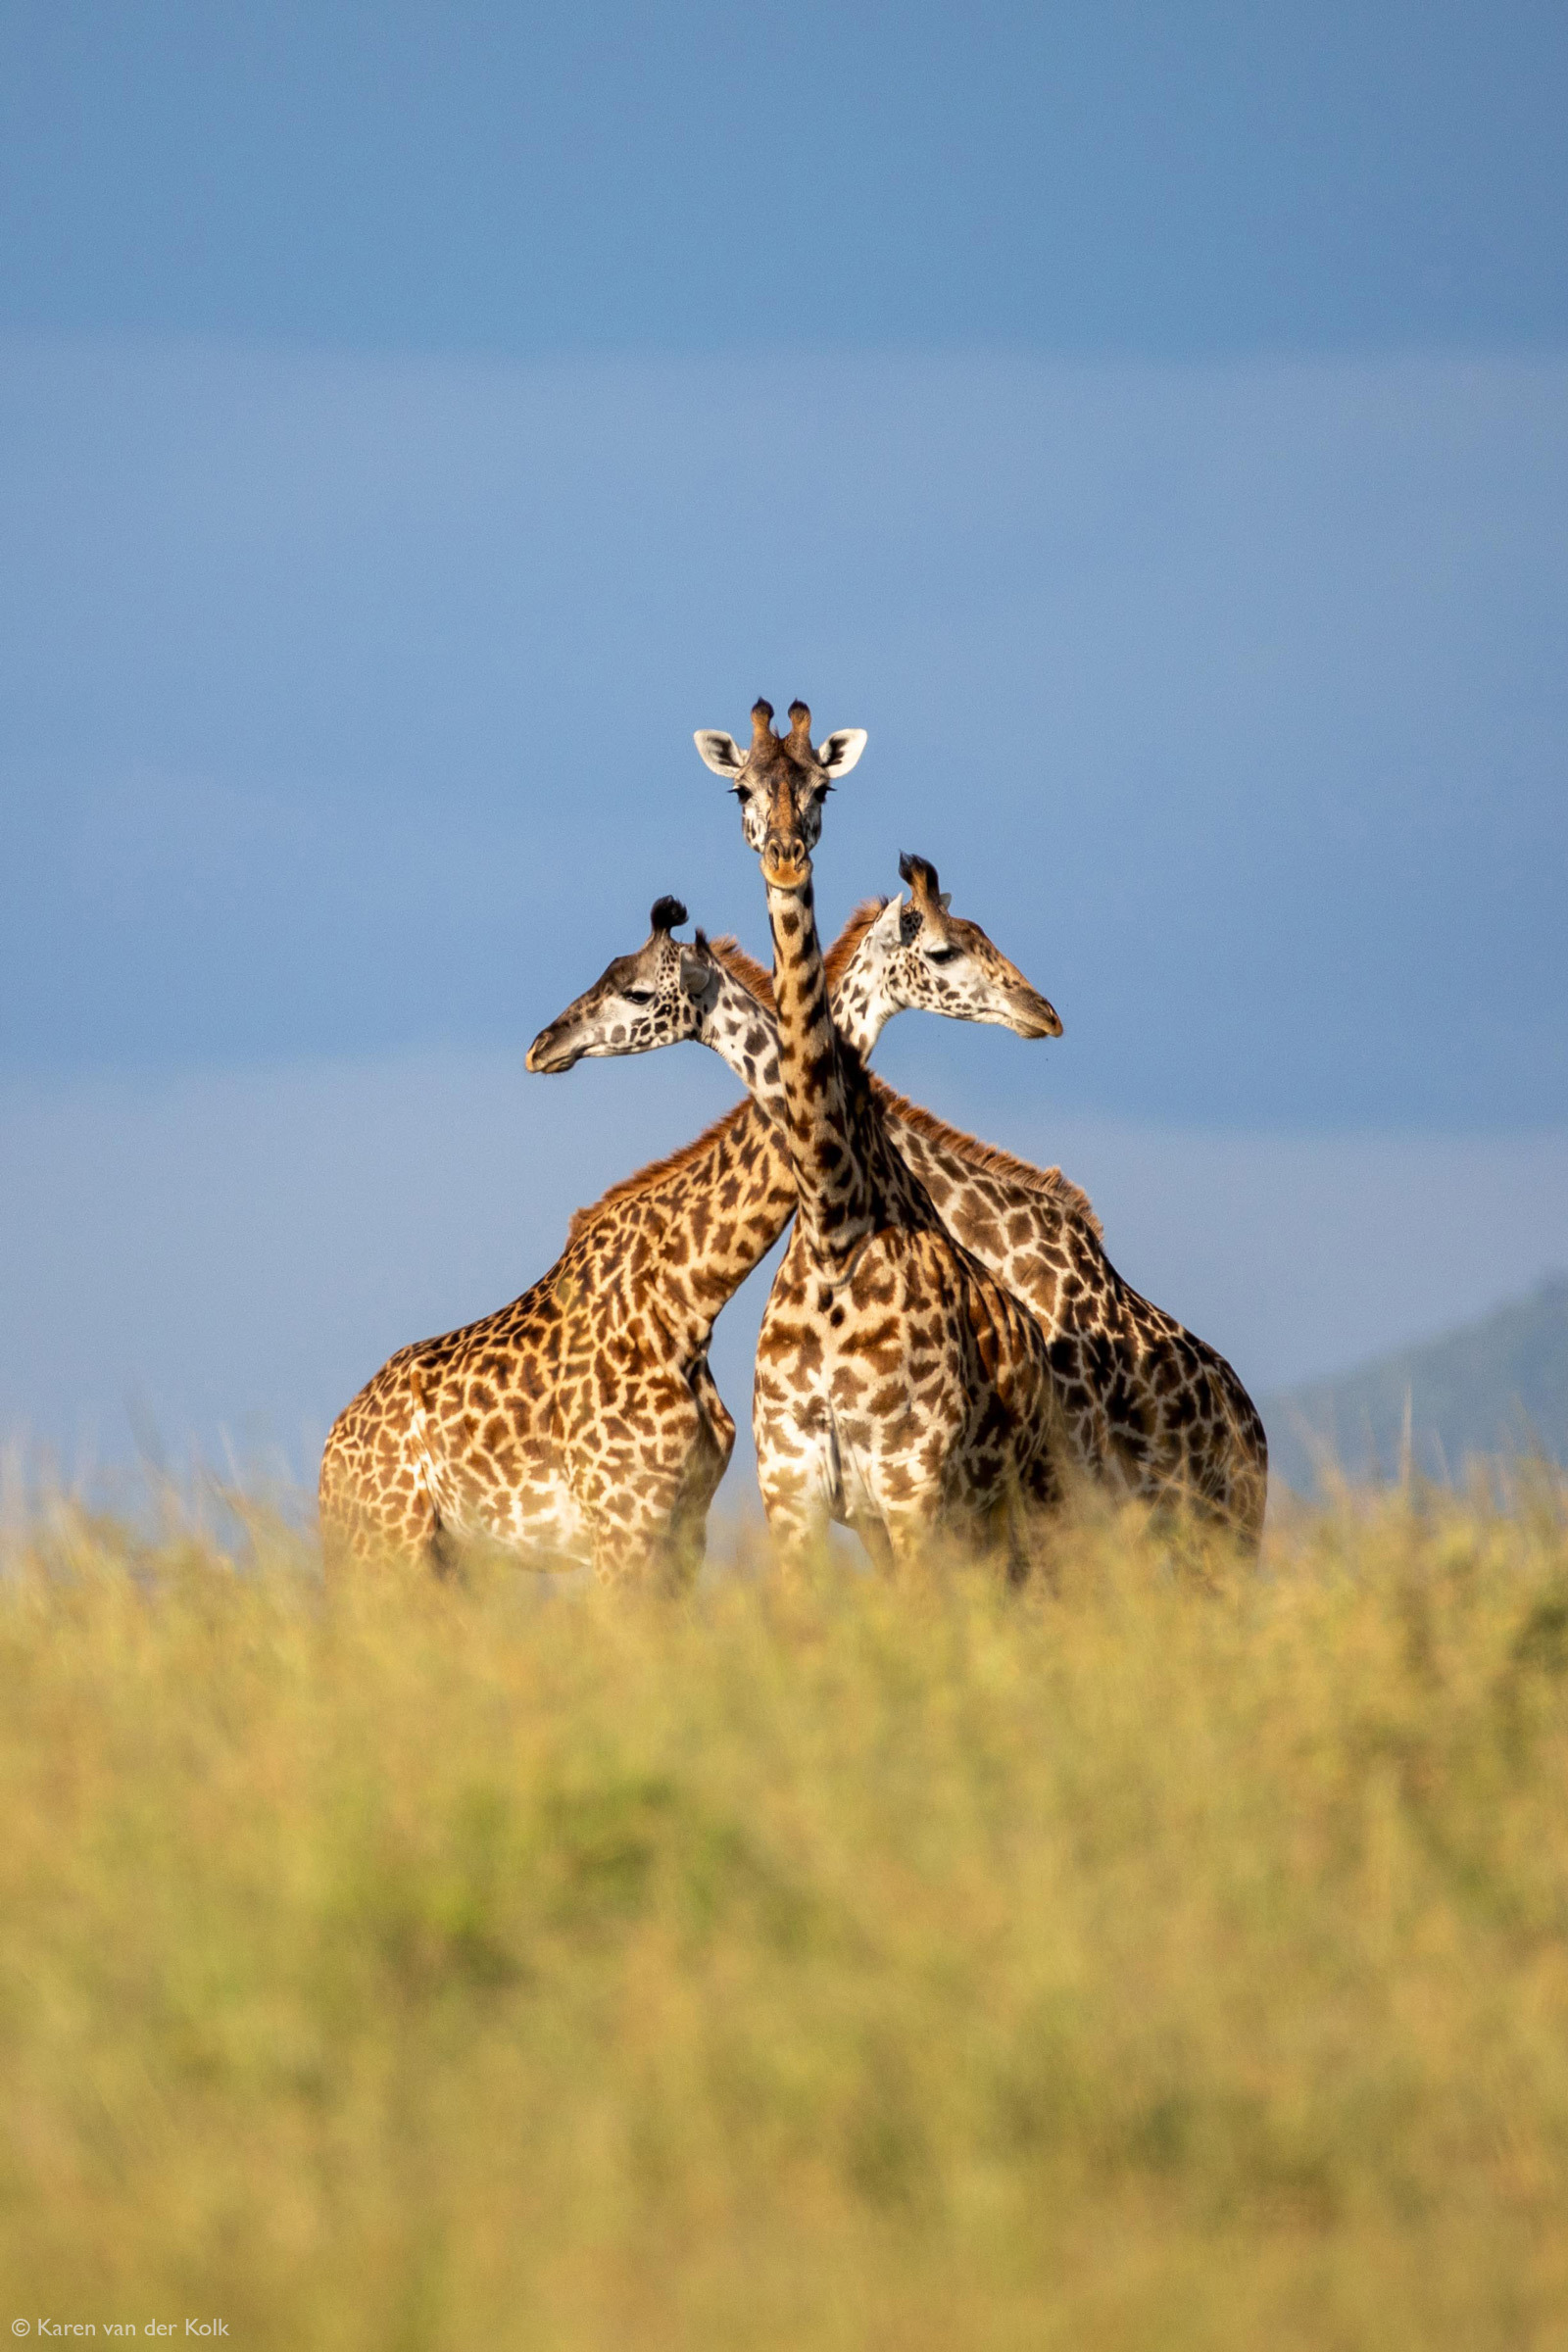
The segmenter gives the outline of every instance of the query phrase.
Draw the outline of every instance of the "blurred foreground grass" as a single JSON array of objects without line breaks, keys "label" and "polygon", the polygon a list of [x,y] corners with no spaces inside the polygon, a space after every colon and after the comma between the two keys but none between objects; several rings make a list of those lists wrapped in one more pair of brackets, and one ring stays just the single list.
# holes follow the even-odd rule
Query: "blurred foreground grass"
[{"label": "blurred foreground grass", "polygon": [[1568,1515],[1545,1481],[1508,1513],[1439,1496],[1355,1500],[1274,1533],[1260,1574],[1109,1521],[1067,1545],[1057,1592],[1010,1596],[963,1570],[893,1590],[838,1565],[794,1587],[739,1573],[678,1603],[565,1592],[491,1570],[455,1589],[396,1577],[323,1593],[312,1553],[263,1530],[243,1574],[197,1542],[149,1544],[64,1512],[14,1542],[0,1596],[0,2320],[222,2316],[236,2347],[831,2347],[1536,2346],[1568,2342]]}]

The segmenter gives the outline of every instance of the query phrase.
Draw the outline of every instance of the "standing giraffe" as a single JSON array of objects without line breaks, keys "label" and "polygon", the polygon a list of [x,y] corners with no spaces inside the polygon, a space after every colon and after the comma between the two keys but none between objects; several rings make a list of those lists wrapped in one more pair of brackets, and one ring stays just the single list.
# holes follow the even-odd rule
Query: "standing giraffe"
[{"label": "standing giraffe", "polygon": [[[546,1566],[593,1563],[602,1579],[681,1573],[701,1561],[708,1509],[733,1449],[734,1426],[709,1371],[708,1347],[715,1315],[779,1238],[797,1202],[783,1134],[748,1100],[669,1158],[650,1164],[574,1216],[561,1259],[520,1298],[463,1329],[400,1348],[343,1411],[328,1437],[319,1480],[322,1528],[333,1559],[416,1554],[438,1562],[454,1539],[499,1541]],[[565,1070],[584,1053],[635,1053],[671,1040],[670,1008],[688,1003],[678,978],[685,950],[671,935],[686,913],[675,900],[658,902],[645,948],[613,961],[589,995],[599,1035],[553,1023],[529,1050],[531,1069]],[[969,989],[962,1018],[1011,1019],[1023,1034],[1047,1034],[1055,1016],[1009,963],[990,949],[987,985]],[[838,966],[884,1019],[900,1007],[900,979],[872,931],[871,910],[853,922],[833,953]],[[776,1050],[752,997],[738,991],[734,1065],[747,1082],[747,1038],[777,1073]]]},{"label": "standing giraffe", "polygon": [[[1102,1229],[1086,1195],[1055,1167],[1043,1169],[953,1127],[872,1076],[870,1084],[895,1147],[925,1188],[951,1233],[1033,1313],[1047,1339],[1070,1464],[1081,1478],[1129,1497],[1194,1510],[1255,1551],[1261,1538],[1267,1492],[1267,1442],[1260,1416],[1235,1369],[1218,1351],[1126,1283],[1104,1250]],[[875,902],[857,909],[833,953],[845,965],[845,981],[833,998],[835,1022],[863,1055],[874,1042],[887,1009],[944,1009],[954,991],[974,989],[972,972],[954,975],[942,956],[924,959],[906,944],[882,959],[855,945],[857,929],[869,944],[899,935]],[[990,946],[979,926],[947,918],[934,868],[919,859],[903,859],[914,906],[940,906],[945,919],[935,935],[944,950],[954,943],[965,965],[977,968],[974,941]],[[717,940],[708,951],[729,981],[771,1010],[772,977],[731,941]],[[978,1022],[1006,1016],[977,1002],[964,1017]]]},{"label": "standing giraffe", "polygon": [[[700,1562],[708,1510],[733,1449],[734,1426],[709,1370],[708,1349],[715,1314],[777,1240],[796,1203],[787,1163],[742,1103],[681,1151],[641,1170],[573,1217],[563,1255],[523,1296],[465,1328],[399,1349],[342,1412],[328,1436],[319,1480],[320,1518],[330,1560],[415,1554],[440,1566],[453,1540],[499,1542],[546,1567],[592,1563],[602,1581],[678,1574]],[[664,899],[654,906],[652,946],[673,968],[681,953],[670,937],[686,910]]]},{"label": "standing giraffe", "polygon": [[[894,1147],[924,1186],[950,1232],[1033,1313],[1047,1341],[1069,1464],[1084,1481],[1153,1503],[1189,1507],[1256,1549],[1266,1498],[1267,1446],[1260,1419],[1238,1376],[1224,1357],[1127,1284],[1104,1252],[1101,1226],[1086,1196],[1055,1168],[1041,1169],[949,1125],[872,1077],[871,1088]],[[826,958],[835,1025],[864,1057],[892,1012],[911,1008],[956,1010],[972,1021],[1004,1021],[1024,1036],[1059,1034],[1055,1014],[975,924],[949,915],[934,868],[920,858],[904,858],[910,901],[870,901],[858,907]],[[610,971],[635,974],[648,1008],[633,1026],[610,975],[575,1000],[536,1040],[529,1066],[566,1069],[580,1057],[638,1053],[691,1039],[716,1050],[770,1114],[783,1113],[771,975],[729,939],[707,941],[700,932],[678,967],[681,986],[658,988],[655,968],[623,957]],[[932,955],[919,948],[929,928]]]},{"label": "standing giraffe", "polygon": [[749,845],[760,853],[773,941],[777,1034],[789,1153],[800,1200],[793,1234],[766,1306],[758,1348],[754,1419],[761,1489],[771,1530],[793,1548],[816,1536],[830,1517],[854,1528],[883,1565],[911,1558],[942,1534],[975,1548],[1005,1547],[1015,1574],[1027,1564],[1039,1514],[1058,1497],[1054,1398],[1044,1340],[1035,1321],[950,1234],[890,1139],[860,1059],[835,1030],[815,919],[811,860],[826,795],[860,757],[863,731],[840,731],[812,749],[808,708],[792,705],[788,737],[773,734],[771,706],[760,700],[753,710],[753,741],[744,756],[729,736],[707,730],[696,738],[706,762],[732,782]]}]

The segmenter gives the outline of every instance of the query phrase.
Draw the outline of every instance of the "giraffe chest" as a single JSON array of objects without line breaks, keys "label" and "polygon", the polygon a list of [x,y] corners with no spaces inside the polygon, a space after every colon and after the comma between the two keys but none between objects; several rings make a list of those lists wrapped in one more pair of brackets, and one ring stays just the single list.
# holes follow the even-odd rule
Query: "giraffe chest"
[{"label": "giraffe chest", "polygon": [[883,1513],[889,1492],[951,1478],[978,1400],[972,1340],[957,1298],[916,1237],[885,1233],[866,1246],[848,1283],[825,1287],[803,1248],[793,1247],[775,1283],[759,1341],[755,1417],[760,1462],[808,1489],[831,1515],[849,1522]]}]

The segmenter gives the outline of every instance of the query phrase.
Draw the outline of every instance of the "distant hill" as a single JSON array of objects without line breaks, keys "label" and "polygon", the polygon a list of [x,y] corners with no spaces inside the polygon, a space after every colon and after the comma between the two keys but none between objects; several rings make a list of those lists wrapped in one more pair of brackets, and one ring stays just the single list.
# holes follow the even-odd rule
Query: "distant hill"
[{"label": "distant hill", "polygon": [[1455,1332],[1407,1349],[1384,1355],[1342,1375],[1268,1395],[1260,1403],[1270,1442],[1271,1472],[1301,1493],[1315,1484],[1312,1440],[1327,1446],[1334,1461],[1351,1476],[1391,1476],[1397,1472],[1408,1404],[1413,1462],[1418,1469],[1441,1476],[1458,1473],[1469,1455],[1544,1451],[1559,1462],[1568,1461],[1568,1276],[1555,1276],[1531,1294]]}]

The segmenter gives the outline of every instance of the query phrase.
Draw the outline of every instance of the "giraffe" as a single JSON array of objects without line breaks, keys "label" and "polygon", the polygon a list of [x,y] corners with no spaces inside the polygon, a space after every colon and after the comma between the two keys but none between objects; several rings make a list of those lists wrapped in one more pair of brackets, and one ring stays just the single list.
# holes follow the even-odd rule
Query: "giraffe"
[{"label": "giraffe", "polygon": [[[719,1119],[683,1150],[652,1163],[574,1215],[558,1262],[515,1300],[461,1329],[398,1349],[341,1413],[327,1438],[318,1486],[323,1534],[332,1563],[403,1553],[444,1565],[454,1539],[500,1542],[544,1567],[591,1564],[602,1581],[682,1577],[700,1563],[708,1510],[733,1449],[734,1428],[707,1361],[716,1312],[773,1245],[796,1205],[787,1161],[751,1120],[749,1102]],[[668,898],[653,907],[653,945],[677,961],[670,936],[686,910]]]},{"label": "giraffe", "polygon": [[793,1233],[767,1303],[758,1346],[754,1412],[760,1478],[770,1528],[790,1551],[815,1538],[830,1517],[854,1528],[882,1566],[905,1563],[945,1535],[974,1549],[1005,1548],[1012,1574],[1026,1571],[1042,1512],[1059,1497],[1054,1396],[1044,1340],[1034,1319],[951,1235],[889,1138],[861,1059],[835,1029],[814,912],[812,860],[825,796],[860,758],[863,730],[838,731],[813,750],[808,706],[792,704],[788,737],[773,733],[771,705],[758,701],[748,752],[715,730],[697,735],[700,755],[737,793],[746,842],[760,853],[773,942],[777,1035],[788,1148],[800,1200]]},{"label": "giraffe", "polygon": [[[951,1233],[1032,1312],[1046,1337],[1071,1469],[1083,1481],[1152,1504],[1188,1506],[1255,1551],[1266,1499],[1267,1443],[1254,1405],[1227,1359],[1126,1283],[1104,1250],[1102,1227],[1087,1197],[1055,1167],[1042,1169],[946,1123],[872,1076],[870,1086],[896,1150],[925,1187]],[[960,941],[955,961],[924,956],[916,947],[928,913],[948,909],[934,866],[906,857],[900,872],[912,885],[908,902],[871,900],[858,906],[826,958],[835,1024],[864,1057],[893,1011],[952,1008],[959,996],[970,1021],[1006,1020],[1022,1035],[1059,1035],[1057,1016],[974,924],[948,917],[935,935],[940,949]],[[771,975],[731,940],[699,934],[680,961],[680,988],[668,987],[632,1036],[616,990],[597,982],[540,1035],[533,1066],[568,1067],[580,1056],[638,1053],[692,1038],[715,1050],[775,1116],[782,1107]],[[653,1002],[654,974],[649,970],[640,993]],[[634,957],[610,970],[638,968]]]},{"label": "giraffe", "polygon": [[[1113,1265],[1089,1198],[1055,1166],[1044,1169],[956,1129],[872,1076],[869,1082],[896,1149],[924,1186],[951,1233],[1033,1313],[1047,1339],[1070,1463],[1079,1477],[1131,1498],[1187,1508],[1226,1529],[1244,1548],[1255,1551],[1261,1538],[1267,1492],[1267,1441],[1260,1417],[1240,1377],[1222,1354],[1135,1289]],[[874,1042],[883,1007],[932,1009],[939,1001],[926,965],[905,949],[897,972],[878,982],[875,959],[858,949],[856,934],[871,940],[887,929],[887,906],[872,901],[856,909],[836,948],[846,978],[834,1001],[835,1018],[863,1055]],[[771,975],[728,939],[708,948],[730,983],[771,1008]],[[922,860],[903,860],[917,872],[911,903],[935,897],[937,874]],[[972,1021],[998,1017],[976,1008]]]},{"label": "giraffe", "polygon": [[[519,1298],[469,1326],[399,1349],[341,1413],[328,1438],[318,1481],[323,1531],[334,1561],[412,1553],[441,1563],[455,1539],[490,1538],[547,1566],[592,1563],[602,1579],[683,1576],[701,1562],[708,1509],[731,1455],[735,1428],[709,1370],[708,1347],[717,1311],[776,1242],[796,1205],[795,1184],[781,1135],[748,1099],[681,1151],[639,1171],[574,1216],[561,1259]],[[586,1053],[635,1053],[672,1040],[671,1007],[688,1003],[678,983],[685,949],[672,936],[687,915],[677,900],[660,900],[643,950],[614,959],[590,995],[602,1038],[576,1041],[557,1022],[529,1049],[529,1068],[562,1071]],[[850,926],[833,956],[885,1019],[900,1007],[898,975],[879,971],[886,950],[864,921]],[[998,1004],[972,989],[973,1018],[1015,1017],[1033,1033],[1055,1017],[1011,965],[993,952]],[[759,1027],[756,999],[738,992],[736,1067],[746,1083],[745,1038],[777,1056]]]}]

